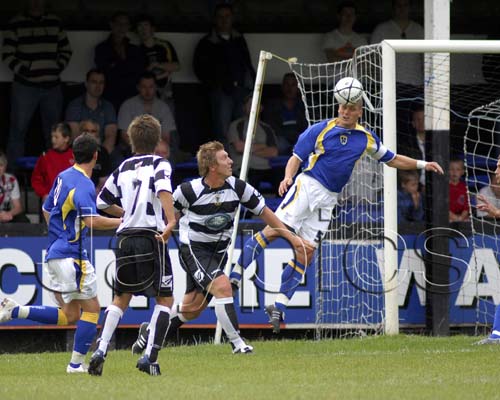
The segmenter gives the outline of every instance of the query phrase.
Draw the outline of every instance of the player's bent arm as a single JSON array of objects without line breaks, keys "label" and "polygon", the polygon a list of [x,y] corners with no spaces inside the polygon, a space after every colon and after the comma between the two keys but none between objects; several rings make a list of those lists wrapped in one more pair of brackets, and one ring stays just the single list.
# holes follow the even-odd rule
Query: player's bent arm
[{"label": "player's bent arm", "polygon": [[285,177],[281,182],[279,186],[279,193],[281,197],[286,193],[288,189],[293,183],[293,179],[298,171],[302,162],[294,153],[289,159],[286,166],[285,171]]},{"label": "player's bent arm", "polygon": [[396,154],[396,156],[390,161],[386,163],[388,166],[399,169],[406,170],[425,169],[426,171],[435,172],[440,174],[444,174],[442,167],[436,162],[426,162],[421,160],[417,160],[400,154]]},{"label": "player's bent arm", "polygon": [[122,220],[118,218],[112,218],[104,217],[99,215],[97,216],[87,216],[83,218],[84,222],[86,226],[92,229],[103,230],[109,230],[118,228]]},{"label": "player's bent arm", "polygon": [[163,241],[167,241],[176,225],[177,221],[173,204],[174,204],[172,193],[167,191],[163,190],[158,193],[158,197],[162,205],[163,210],[165,215],[167,224],[161,236]]}]

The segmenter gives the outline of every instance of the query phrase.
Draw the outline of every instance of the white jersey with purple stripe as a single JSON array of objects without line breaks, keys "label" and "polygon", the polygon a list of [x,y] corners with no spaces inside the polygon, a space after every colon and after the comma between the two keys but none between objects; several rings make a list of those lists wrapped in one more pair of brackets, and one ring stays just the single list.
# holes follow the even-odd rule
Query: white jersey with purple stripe
[{"label": "white jersey with purple stripe", "polygon": [[303,162],[303,172],[317,180],[330,191],[339,193],[348,181],[356,163],[365,153],[380,162],[386,163],[394,159],[395,154],[384,146],[378,136],[358,123],[354,129],[344,128],[338,125],[339,119],[333,119],[320,122],[311,126],[300,135],[292,153]]}]

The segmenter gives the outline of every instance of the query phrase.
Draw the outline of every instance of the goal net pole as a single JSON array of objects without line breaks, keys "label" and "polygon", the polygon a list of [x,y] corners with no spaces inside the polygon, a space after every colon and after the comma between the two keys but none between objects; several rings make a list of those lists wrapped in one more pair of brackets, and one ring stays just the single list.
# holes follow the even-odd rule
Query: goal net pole
[{"label": "goal net pole", "polygon": [[[261,97],[263,88],[264,76],[266,65],[268,60],[272,59],[272,54],[265,51],[260,51],[259,60],[253,93],[251,107],[248,124],[239,179],[246,181],[253,138],[259,114]],[[224,269],[224,273],[228,276],[230,275],[232,264],[234,251],[238,230],[241,207],[239,205],[235,215],[231,240],[227,255],[227,262]],[[221,342],[222,328],[220,322],[217,321],[214,343],[219,345]]]}]

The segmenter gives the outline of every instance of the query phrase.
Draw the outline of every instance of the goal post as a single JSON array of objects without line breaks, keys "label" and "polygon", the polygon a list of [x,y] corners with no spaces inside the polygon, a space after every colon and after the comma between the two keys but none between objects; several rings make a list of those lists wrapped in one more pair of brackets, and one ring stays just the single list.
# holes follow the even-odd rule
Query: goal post
[{"label": "goal post", "polygon": [[[400,308],[405,296],[401,289],[402,282],[417,281],[418,290],[425,291],[427,277],[417,262],[408,262],[407,253],[397,249],[401,236],[398,225],[398,179],[396,169],[381,165],[364,156],[356,166],[350,181],[341,194],[330,229],[325,238],[312,267],[316,269],[316,301],[315,308],[317,337],[325,336],[320,331],[331,329],[345,329],[356,334],[368,330],[393,335],[399,332],[401,320]],[[425,130],[441,134],[436,142],[451,134],[453,121],[451,117],[464,119],[472,109],[477,107],[479,89],[471,95],[469,87],[463,90],[452,88],[453,64],[452,54],[500,54],[500,41],[466,40],[386,40],[381,43],[357,48],[352,59],[333,63],[311,64],[290,58],[284,58],[263,50],[260,54],[243,160],[248,160],[253,132],[259,113],[260,100],[265,79],[265,66],[271,60],[283,61],[297,78],[309,125],[335,117],[336,104],[333,94],[333,87],[338,79],[351,75],[363,83],[366,95],[362,123],[381,137],[386,147],[396,152],[401,140],[398,136],[400,103],[406,101],[423,103],[425,112]],[[401,69],[397,56],[408,53],[421,54],[425,74],[417,93],[398,94],[397,72]],[[446,210],[438,193],[433,195],[431,212]],[[446,165],[450,156],[449,150],[440,154],[433,154],[434,160]],[[460,100],[459,109],[452,109],[450,97]],[[245,178],[246,170],[242,168],[240,177]],[[232,261],[230,257],[226,270],[228,272]],[[401,266],[412,263],[411,269]],[[441,178],[440,185],[449,183]],[[447,293],[437,293],[444,298]],[[431,263],[440,262],[433,259]]]}]

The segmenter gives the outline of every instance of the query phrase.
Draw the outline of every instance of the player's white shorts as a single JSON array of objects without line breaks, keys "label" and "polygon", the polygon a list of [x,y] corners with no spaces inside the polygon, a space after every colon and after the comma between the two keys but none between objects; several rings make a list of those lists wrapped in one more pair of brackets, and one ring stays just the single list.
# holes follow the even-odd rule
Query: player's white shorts
[{"label": "player's white shorts", "polygon": [[285,197],[278,208],[275,213],[282,222],[294,229],[297,234],[303,238],[317,245],[320,238],[327,230],[330,222],[333,209],[337,203],[338,193],[332,192],[328,190],[320,183],[315,179],[302,173],[296,178],[294,185],[290,187]]},{"label": "player's white shorts", "polygon": [[97,280],[94,267],[88,260],[79,260],[71,258],[63,259],[50,259],[44,266],[44,270],[49,279],[48,287],[56,292],[60,292],[64,302],[68,303],[72,300],[78,299],[82,300],[86,299],[90,299],[97,296]]}]

